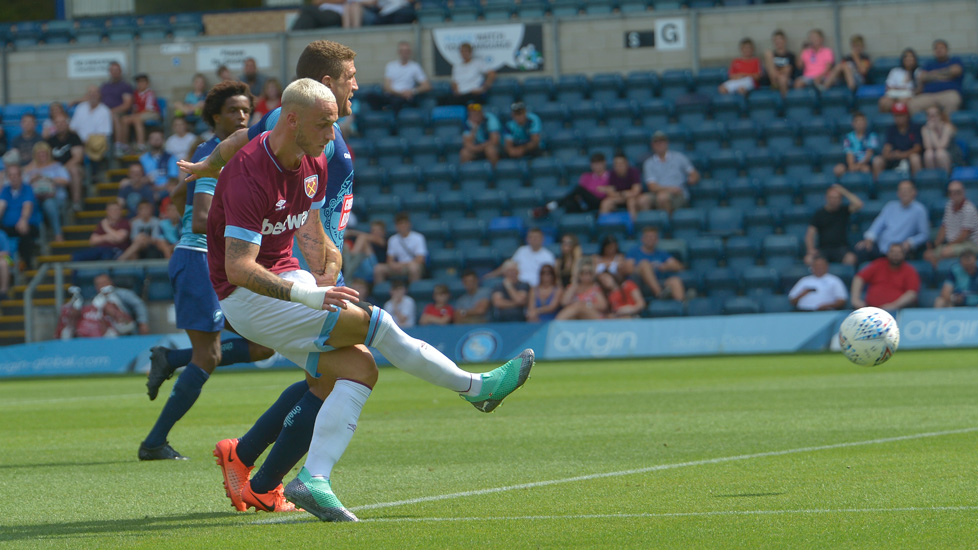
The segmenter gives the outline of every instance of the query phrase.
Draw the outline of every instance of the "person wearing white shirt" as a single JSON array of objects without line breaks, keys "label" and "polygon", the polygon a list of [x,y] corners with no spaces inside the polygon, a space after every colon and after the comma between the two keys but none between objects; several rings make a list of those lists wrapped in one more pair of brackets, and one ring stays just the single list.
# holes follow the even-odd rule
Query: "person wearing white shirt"
[{"label": "person wearing white shirt", "polygon": [[420,64],[413,60],[412,48],[408,42],[403,41],[398,44],[398,59],[391,61],[386,65],[383,89],[384,93],[383,98],[376,98],[371,105],[376,109],[383,108],[386,104],[396,112],[407,105],[415,106],[417,97],[431,90],[431,84]]},{"label": "person wearing white shirt", "polygon": [[375,265],[374,270],[374,285],[381,283],[391,276],[407,276],[408,280],[412,282],[420,278],[423,273],[428,254],[425,237],[419,233],[411,230],[411,222],[407,213],[402,212],[395,216],[395,225],[397,233],[388,239],[387,256],[386,262]]},{"label": "person wearing white shirt", "polygon": [[482,61],[474,58],[472,45],[468,43],[462,43],[459,49],[462,61],[454,65],[452,70],[451,83],[455,104],[464,105],[474,101],[484,103],[484,96],[491,86],[496,77],[495,71],[488,69]]},{"label": "person wearing white shirt", "polygon": [[198,136],[190,132],[188,124],[183,117],[175,117],[171,125],[172,133],[166,140],[164,148],[166,152],[179,160],[187,160],[191,158],[193,151],[190,150],[191,146],[197,141]]},{"label": "person wearing white shirt", "polygon": [[[526,239],[527,244],[519,247],[511,258],[517,265],[519,269],[519,280],[535,287],[539,285],[539,276],[540,268],[544,265],[556,265],[556,259],[553,253],[543,246],[544,236],[542,231],[538,228],[532,228],[527,233]],[[502,275],[503,265],[495,270],[486,274],[484,278],[494,278]]]},{"label": "person wearing white shirt", "polygon": [[113,130],[112,115],[108,107],[101,102],[99,88],[93,85],[88,87],[86,91],[85,100],[77,105],[69,126],[80,138],[85,143],[91,135],[111,136]]},{"label": "person wearing white shirt", "polygon": [[848,292],[842,280],[837,276],[828,272],[829,265],[827,260],[824,256],[816,255],[811,266],[812,274],[802,278],[793,286],[788,295],[792,305],[801,311],[812,311],[835,310],[845,307],[848,296]]},{"label": "person wearing white shirt", "polygon": [[402,328],[408,328],[414,326],[417,315],[416,312],[416,304],[415,300],[406,294],[407,288],[403,281],[394,281],[391,287],[391,297],[385,304],[383,309],[393,316],[397,325]]},{"label": "person wearing white shirt", "polygon": [[343,25],[343,17],[346,0],[312,0],[310,4],[303,6],[292,26],[292,30],[305,30],[326,27],[339,27]]}]

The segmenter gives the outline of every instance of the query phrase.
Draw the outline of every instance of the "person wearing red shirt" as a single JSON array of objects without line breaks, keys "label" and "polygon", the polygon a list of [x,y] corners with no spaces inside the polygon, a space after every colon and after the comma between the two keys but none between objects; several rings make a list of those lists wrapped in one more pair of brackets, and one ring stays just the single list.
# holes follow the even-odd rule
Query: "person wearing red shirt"
[{"label": "person wearing red shirt", "polygon": [[[853,279],[851,286],[851,301],[854,309],[870,306],[892,311],[908,306],[916,302],[920,286],[920,278],[914,267],[905,262],[905,253],[901,244],[895,243],[888,248],[887,257],[876,259],[858,273]],[[867,291],[863,299],[864,286]]]},{"label": "person wearing red shirt", "polygon": [[729,79],[720,85],[718,89],[720,94],[737,93],[744,95],[755,89],[761,76],[761,68],[760,59],[755,56],[755,49],[753,41],[749,38],[745,38],[740,41],[741,57],[734,59],[731,63],[728,73]]},{"label": "person wearing red shirt", "polygon": [[133,100],[133,113],[122,116],[122,135],[120,141],[124,144],[128,143],[129,128],[132,127],[135,135],[137,149],[141,151],[145,150],[146,135],[145,124],[150,121],[159,121],[161,117],[159,105],[154,91],[150,89],[149,77],[145,74],[135,75],[136,88]]},{"label": "person wearing red shirt", "polygon": [[444,325],[451,324],[454,316],[454,309],[449,302],[451,294],[446,284],[437,284],[433,291],[433,296],[434,302],[426,305],[419,320],[419,325]]},{"label": "person wearing red shirt", "polygon": [[626,279],[619,284],[618,279],[610,273],[606,272],[598,275],[598,282],[607,294],[610,309],[609,318],[636,318],[646,306],[646,302],[638,285],[632,279]]}]

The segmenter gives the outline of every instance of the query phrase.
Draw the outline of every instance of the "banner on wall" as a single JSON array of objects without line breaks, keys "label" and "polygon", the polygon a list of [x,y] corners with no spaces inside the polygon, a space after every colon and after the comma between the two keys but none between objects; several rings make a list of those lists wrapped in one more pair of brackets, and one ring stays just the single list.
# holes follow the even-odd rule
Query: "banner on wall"
[{"label": "banner on wall", "polygon": [[108,67],[111,62],[118,62],[125,72],[127,65],[125,51],[99,51],[86,53],[68,53],[67,58],[67,75],[69,79],[100,79],[104,80],[108,78]]},{"label": "banner on wall", "polygon": [[461,62],[459,48],[462,43],[470,43],[473,47],[473,57],[482,61],[488,68],[497,72],[521,72],[542,71],[544,67],[543,33],[541,24],[504,24],[499,25],[433,29],[432,34],[434,45],[434,64],[436,76],[450,76],[452,71],[452,66]]},{"label": "banner on wall", "polygon": [[249,58],[254,58],[259,69],[271,67],[271,51],[269,45],[264,43],[247,43],[243,44],[205,45],[198,45],[196,51],[196,59],[197,71],[201,72],[212,73],[223,64],[236,74],[242,72],[244,59]]}]

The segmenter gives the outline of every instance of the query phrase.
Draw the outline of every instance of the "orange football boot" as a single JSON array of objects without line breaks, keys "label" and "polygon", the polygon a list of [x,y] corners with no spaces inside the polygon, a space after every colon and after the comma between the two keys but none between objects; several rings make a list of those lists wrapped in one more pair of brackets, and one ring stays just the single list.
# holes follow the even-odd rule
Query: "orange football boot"
[{"label": "orange football boot", "polygon": [[217,458],[216,462],[221,468],[224,480],[223,482],[227,495],[230,499],[234,508],[240,511],[246,511],[249,507],[242,499],[242,491],[249,479],[253,466],[249,467],[244,465],[237,456],[236,449],[239,439],[226,439],[219,441],[216,445],[213,455]]},{"label": "orange football boot", "polygon": [[276,488],[266,493],[256,493],[251,489],[250,482],[246,482],[241,491],[241,498],[246,507],[254,507],[256,511],[275,512],[291,512],[297,510],[296,506],[292,503],[285,499],[283,492],[283,485],[279,484]]}]

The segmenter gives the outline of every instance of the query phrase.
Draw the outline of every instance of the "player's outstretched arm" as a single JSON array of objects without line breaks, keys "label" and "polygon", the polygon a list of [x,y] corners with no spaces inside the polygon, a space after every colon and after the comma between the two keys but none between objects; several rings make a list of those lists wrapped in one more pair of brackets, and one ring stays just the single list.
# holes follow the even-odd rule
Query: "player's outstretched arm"
[{"label": "player's outstretched arm", "polygon": [[226,139],[221,141],[208,157],[198,162],[194,163],[183,160],[177,161],[177,166],[183,171],[189,174],[185,181],[193,181],[197,179],[207,177],[217,179],[220,174],[221,170],[234,155],[249,142],[248,129],[244,128],[236,131]]}]

